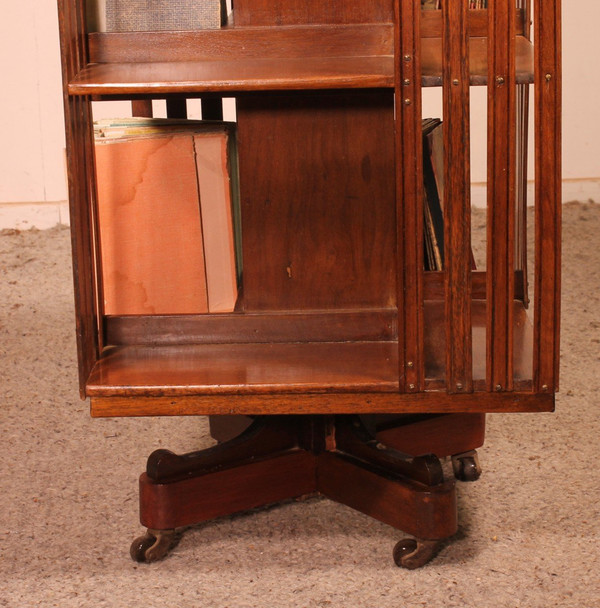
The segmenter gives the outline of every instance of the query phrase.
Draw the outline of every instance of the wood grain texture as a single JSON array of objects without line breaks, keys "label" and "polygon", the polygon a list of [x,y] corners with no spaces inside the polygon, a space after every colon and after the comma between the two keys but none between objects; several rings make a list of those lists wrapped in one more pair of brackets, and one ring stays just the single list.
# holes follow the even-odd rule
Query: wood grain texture
[{"label": "wood grain texture", "polygon": [[[94,34],[90,36],[91,63],[75,72],[69,82],[69,92],[73,94],[120,95],[215,92],[224,91],[382,87],[392,88],[394,84],[394,53],[393,30],[391,24],[369,24],[364,25],[314,26],[291,26],[280,28],[235,28],[216,31],[112,34]],[[440,86],[442,82],[442,42],[440,37],[421,38],[422,86]],[[481,85],[487,84],[487,38],[471,37],[469,43],[470,84]],[[531,44],[523,37],[518,37],[516,42],[517,82],[533,82],[533,53]]]},{"label": "wood grain texture", "polygon": [[301,417],[269,416],[256,419],[240,437],[205,450],[179,455],[160,448],[149,456],[146,472],[140,478],[140,514],[142,523],[152,529],[169,530],[295,497],[319,493],[421,538],[446,538],[455,533],[457,525],[456,485],[453,477],[444,481],[439,460],[432,456],[412,458],[390,448],[379,449],[373,445],[357,417],[305,416]]},{"label": "wood grain texture", "polygon": [[336,23],[364,23],[393,22],[393,0],[357,0],[350,2],[311,0],[235,0],[235,24],[244,26],[253,25],[287,25],[301,23],[327,24]]},{"label": "wood grain texture", "polygon": [[109,317],[105,319],[106,342],[111,345],[161,345],[178,344],[308,342],[388,341],[397,339],[397,315],[395,309],[350,311],[338,310],[329,312],[315,311],[299,312],[226,314],[212,315],[142,315]]},{"label": "wood grain texture", "polygon": [[[422,38],[442,38],[443,23],[441,11],[436,11],[426,10],[421,12],[421,25],[420,30]],[[467,18],[468,35],[471,37],[487,37],[488,33],[488,10],[483,9],[473,9],[468,11]],[[526,29],[526,12],[522,9],[516,10],[515,21],[515,28],[518,34],[522,35]]]},{"label": "wood grain texture", "polygon": [[180,397],[91,397],[91,416],[96,417],[151,416],[173,416],[231,414],[256,415],[263,414],[342,414],[371,413],[375,414],[392,413],[466,413],[554,412],[555,394],[533,394],[530,387],[526,392],[517,392],[492,394],[483,392],[450,395],[445,391],[431,391],[414,394],[398,393],[319,393],[264,395],[212,395]]},{"label": "wood grain texture", "polygon": [[492,391],[513,390],[513,304],[514,296],[516,185],[517,150],[516,144],[517,128],[517,93],[515,73],[515,27],[516,5],[512,2],[490,0],[488,6],[489,24],[488,53],[488,118],[488,160],[487,265],[487,390]]},{"label": "wood grain texture", "polygon": [[446,388],[451,393],[469,392],[473,390],[472,366],[471,299],[471,240],[470,177],[469,74],[467,25],[467,4],[463,2],[444,3],[442,13],[444,22],[443,39],[444,56],[443,69],[444,148],[445,152],[444,175],[444,229],[446,288]]},{"label": "wood grain texture", "polygon": [[[483,445],[485,437],[485,414],[460,414],[430,415],[389,414],[385,415],[375,415],[376,437],[378,441],[405,454],[417,456],[431,453],[440,458],[477,449]],[[239,436],[252,424],[254,418],[250,416],[237,415],[210,415],[210,435],[219,442],[224,442]]]},{"label": "wood grain texture", "polygon": [[393,51],[393,30],[390,24],[379,24],[375,24],[315,26],[302,24],[284,27],[238,27],[190,32],[170,32],[92,33],[89,37],[91,63],[184,62],[256,60],[265,58],[296,59],[374,56],[391,55]]},{"label": "wood grain texture", "polygon": [[90,377],[87,386],[88,396],[129,395],[177,396],[200,394],[298,392],[308,391],[397,390],[397,369],[396,344],[387,342],[359,343],[334,343],[185,345],[162,347],[131,346],[109,349]]},{"label": "wood grain texture", "polygon": [[391,92],[374,91],[339,95],[261,96],[244,97],[238,100],[238,139],[244,270],[244,307],[246,311],[383,308],[395,305],[395,205],[393,151],[393,98]]},{"label": "wood grain texture", "polygon": [[536,0],[534,6],[535,66],[535,133],[537,141],[535,163],[536,186],[535,235],[535,286],[534,309],[534,384],[536,392],[551,392],[558,389],[559,361],[561,234],[561,107],[560,2],[553,0]]},{"label": "wood grain texture", "polygon": [[393,447],[407,454],[415,456],[431,453],[440,458],[462,453],[479,448],[483,445],[485,436],[485,414],[451,414],[438,416],[389,416],[387,420],[384,416],[377,417],[380,428],[377,432],[377,439],[386,445]]},{"label": "wood grain texture", "polygon": [[[214,344],[173,344],[169,346],[125,346],[109,348],[94,369],[87,386],[88,394],[93,397],[178,397],[209,395],[223,395],[319,392],[323,393],[357,391],[391,392],[399,390],[397,342],[346,342]],[[443,389],[446,359],[444,302],[425,302],[425,386],[429,389]],[[521,390],[531,390],[531,356],[532,330],[521,303],[515,303],[514,352],[516,386]],[[475,301],[472,305],[474,352],[472,373],[475,379],[474,387],[480,391],[485,390],[485,327],[486,323],[485,302]]]},{"label": "wood grain texture", "polygon": [[421,88],[420,41],[419,35],[421,8],[412,0],[396,0],[395,81],[396,114],[395,129],[396,209],[397,237],[397,286],[399,366],[399,390],[406,392],[415,392],[423,389],[425,376],[423,349],[424,334],[423,317],[423,172]]},{"label": "wood grain texture", "polygon": [[[364,513],[387,524],[424,539],[446,538],[454,534],[457,528],[457,511],[454,481],[448,481],[437,486],[429,487],[418,484],[410,484],[404,480],[385,479],[380,475],[366,468],[359,467],[331,453],[325,453],[319,457],[319,490],[327,497]],[[353,482],[347,483],[350,478]]]},{"label": "wood grain texture", "polygon": [[155,483],[144,473],[140,478],[140,520],[143,525],[153,529],[171,529],[196,523],[311,493],[315,491],[315,457],[310,453],[298,450],[236,467],[225,469],[173,483]]},{"label": "wood grain texture", "polygon": [[80,391],[83,397],[85,390],[85,383],[97,359],[102,346],[99,335],[98,298],[95,267],[96,251],[93,235],[95,231],[95,220],[92,208],[95,186],[92,140],[92,117],[88,97],[76,98],[67,95],[67,84],[88,61],[83,30],[83,15],[80,8],[65,0],[59,0],[58,6],[60,26],[60,38],[63,81],[68,184],[74,285],[76,329]]}]

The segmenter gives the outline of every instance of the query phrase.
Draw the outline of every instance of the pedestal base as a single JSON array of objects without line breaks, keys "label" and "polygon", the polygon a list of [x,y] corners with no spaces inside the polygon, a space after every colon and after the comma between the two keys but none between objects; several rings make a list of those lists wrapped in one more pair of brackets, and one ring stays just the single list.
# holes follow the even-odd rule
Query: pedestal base
[{"label": "pedestal base", "polygon": [[[141,523],[148,528],[147,534],[135,540],[131,548],[132,558],[138,561],[155,561],[165,556],[171,546],[174,529],[291,498],[314,494],[320,494],[364,513],[416,537],[399,542],[394,551],[396,564],[409,568],[420,567],[435,554],[440,541],[453,535],[457,529],[455,478],[445,478],[440,461],[434,454],[408,454],[381,442],[382,434],[394,438],[393,424],[385,431],[377,432],[377,417],[347,416],[258,416],[240,435],[206,450],[180,455],[159,449],[149,456],[146,472],[140,477],[140,505]],[[404,427],[396,436],[413,435]],[[418,425],[424,422],[420,419],[411,423]]]}]

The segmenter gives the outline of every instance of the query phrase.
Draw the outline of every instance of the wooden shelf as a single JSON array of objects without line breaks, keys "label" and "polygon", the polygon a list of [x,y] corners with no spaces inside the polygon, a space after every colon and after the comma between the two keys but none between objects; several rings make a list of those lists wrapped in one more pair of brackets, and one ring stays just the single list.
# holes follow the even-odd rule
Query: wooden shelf
[{"label": "wooden shelf", "polygon": [[[91,397],[168,397],[200,395],[254,394],[316,392],[398,392],[398,369],[397,342],[387,340],[362,342],[310,342],[222,344],[176,344],[152,346],[138,344],[109,347],[95,367],[87,383],[86,392]],[[444,388],[445,362],[445,341],[443,317],[444,303],[439,301],[427,301],[425,307],[426,331],[426,373],[428,390]],[[531,390],[531,327],[521,302],[515,302],[515,385],[518,390]],[[484,390],[485,368],[485,301],[475,300],[473,304],[473,375],[477,389]]]},{"label": "wooden shelf", "polygon": [[392,87],[393,57],[351,57],[353,58],[263,59],[221,61],[112,64],[93,64],[84,69],[69,86],[69,93],[76,95],[123,95],[204,93],[211,92],[230,94],[247,91],[365,88]]},{"label": "wooden shelf", "polygon": [[392,391],[398,388],[396,344],[389,342],[368,342],[362,343],[227,344],[186,345],[159,347],[129,346],[108,349],[93,371],[86,387],[89,396],[139,395],[152,396],[179,396],[183,395],[329,391]]},{"label": "wooden shelf", "polygon": [[[70,95],[112,96],[210,93],[233,94],[246,91],[381,88],[392,88],[394,84],[394,67],[392,27],[389,23],[345,26],[292,26],[269,28],[230,28],[192,32],[173,32],[90,34],[90,62],[67,84]],[[424,37],[421,43],[423,86],[440,86],[442,71],[442,43],[440,37]],[[484,85],[487,81],[487,37],[471,37],[470,44],[471,85]],[[517,83],[532,82],[533,52],[531,43],[520,35],[516,40]]]}]

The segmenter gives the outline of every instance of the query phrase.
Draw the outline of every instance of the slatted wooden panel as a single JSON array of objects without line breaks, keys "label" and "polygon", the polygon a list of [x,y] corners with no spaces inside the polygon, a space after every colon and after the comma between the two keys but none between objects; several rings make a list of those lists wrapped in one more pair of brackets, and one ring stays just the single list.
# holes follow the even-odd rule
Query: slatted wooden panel
[{"label": "slatted wooden panel", "polygon": [[467,2],[445,2],[442,10],[443,24],[443,87],[445,174],[444,210],[445,216],[446,330],[447,355],[446,378],[447,391],[451,393],[469,392],[473,390],[472,367],[471,290],[470,172],[469,121],[469,66],[468,57]]},{"label": "slatted wooden panel", "polygon": [[85,383],[98,357],[101,346],[99,340],[98,301],[95,261],[95,245],[92,237],[94,222],[93,210],[88,201],[94,200],[94,169],[91,107],[89,97],[69,97],[66,93],[67,84],[88,61],[87,56],[83,13],[80,5],[68,0],[58,0],[58,7],[60,18],[60,35],[63,79],[65,94],[64,98],[70,210],[70,220],[72,227],[72,246],[79,373],[81,394],[85,395]]},{"label": "slatted wooden panel", "polygon": [[513,390],[513,323],[515,231],[516,157],[516,122],[515,27],[516,5],[514,0],[489,0],[488,7],[489,24],[488,29],[488,185],[487,258],[487,390],[492,391]]},{"label": "slatted wooden panel", "polygon": [[536,190],[535,233],[535,289],[534,312],[534,389],[538,392],[554,392],[558,387],[559,336],[560,318],[560,289],[561,187],[561,113],[560,0],[534,0],[535,81]]},{"label": "slatted wooden panel", "polygon": [[421,4],[413,0],[396,0],[395,81],[396,116],[395,142],[397,194],[397,206],[398,296],[399,366],[400,390],[407,393],[424,389],[423,322],[423,181],[421,119],[421,74],[419,42]]}]

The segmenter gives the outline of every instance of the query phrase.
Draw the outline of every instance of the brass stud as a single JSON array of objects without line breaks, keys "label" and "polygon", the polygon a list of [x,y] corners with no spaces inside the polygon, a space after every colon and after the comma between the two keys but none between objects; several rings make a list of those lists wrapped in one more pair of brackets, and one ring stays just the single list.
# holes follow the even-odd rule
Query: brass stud
[{"label": "brass stud", "polygon": [[412,58],[411,55],[407,54],[405,54],[403,58],[405,62],[410,62]]},{"label": "brass stud", "polygon": [[458,86],[459,85],[459,81],[458,79],[454,79],[453,78],[452,83],[454,86]]},{"label": "brass stud", "polygon": [[462,390],[463,388],[463,384],[461,383],[457,383],[456,385],[456,389],[458,390]]},{"label": "brass stud", "polygon": [[409,368],[413,368],[414,365],[412,361],[408,361],[407,363],[407,367]]},{"label": "brass stud", "polygon": [[410,385],[409,383],[409,388],[410,390],[414,390],[415,389],[415,385],[411,383]]},{"label": "brass stud", "polygon": [[499,85],[503,85],[505,81],[505,78],[502,76],[498,76],[496,79],[496,83]]},{"label": "brass stud", "polygon": [[549,82],[552,80],[552,74],[548,73],[545,76],[546,81]]},{"label": "brass stud", "polygon": [[412,100],[408,98],[404,99],[404,105],[407,105],[408,106],[412,104]]}]

